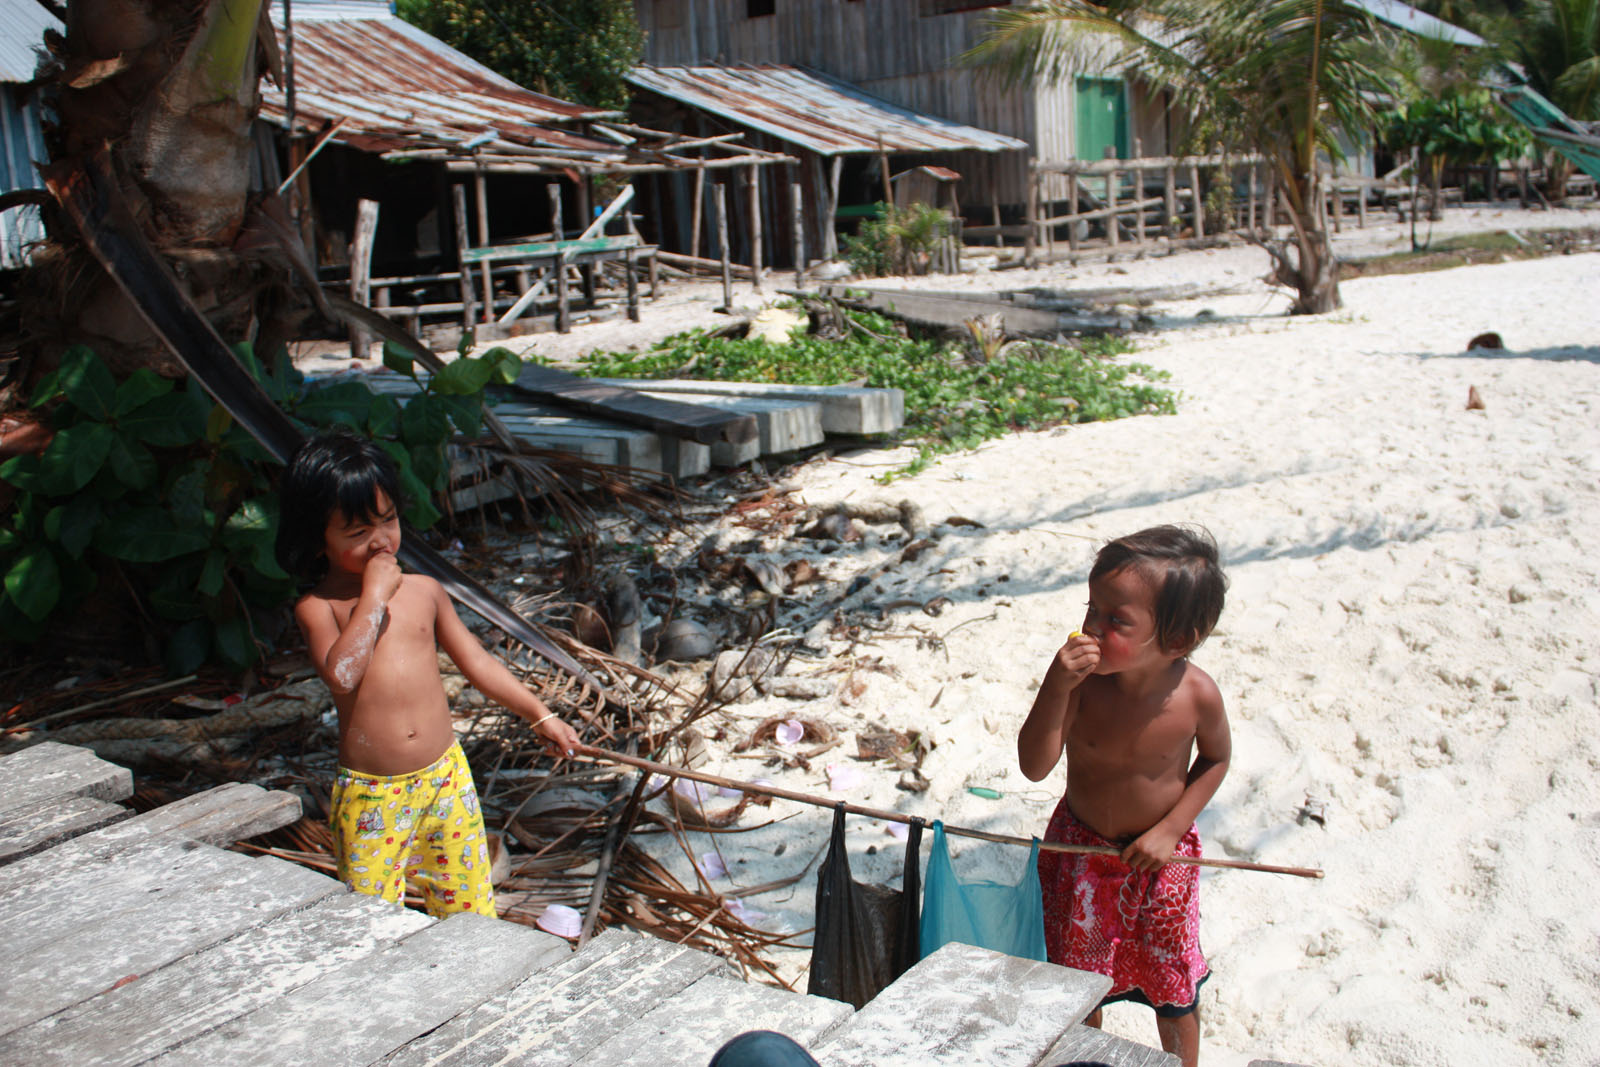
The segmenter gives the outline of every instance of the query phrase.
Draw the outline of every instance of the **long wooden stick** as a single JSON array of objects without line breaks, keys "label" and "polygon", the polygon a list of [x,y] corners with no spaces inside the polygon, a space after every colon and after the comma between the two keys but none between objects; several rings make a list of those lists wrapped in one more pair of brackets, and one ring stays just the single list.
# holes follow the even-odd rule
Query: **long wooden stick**
[{"label": "long wooden stick", "polygon": [[[782,798],[829,809],[841,807],[848,813],[908,824],[918,819],[898,812],[871,808],[773,786],[756,784],[617,753],[580,743],[573,746],[574,753],[595,761],[629,765],[668,777],[689,779],[713,785]],[[1309,878],[1323,878],[1321,869],[1268,865],[1245,861],[1173,855],[1169,862],[1182,864],[1283,874]],[[1031,846],[1034,839],[995,834],[967,828],[945,825],[945,833],[1005,844]],[[1109,846],[1079,845],[1055,842],[1040,842],[1041,850],[1067,853],[1120,855],[1122,850]]]}]

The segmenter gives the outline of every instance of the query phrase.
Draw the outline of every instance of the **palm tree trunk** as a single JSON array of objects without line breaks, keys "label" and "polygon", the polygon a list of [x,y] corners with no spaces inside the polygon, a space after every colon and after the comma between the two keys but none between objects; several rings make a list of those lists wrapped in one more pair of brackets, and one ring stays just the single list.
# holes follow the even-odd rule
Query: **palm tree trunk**
[{"label": "palm tree trunk", "polygon": [[1292,314],[1318,314],[1338,309],[1342,304],[1338,289],[1338,263],[1333,251],[1326,217],[1325,202],[1320,174],[1313,170],[1308,173],[1286,173],[1294,165],[1287,158],[1279,161],[1278,179],[1294,232],[1292,243],[1267,243],[1265,247],[1274,260],[1274,280],[1295,291],[1296,297],[1290,309]]},{"label": "palm tree trunk", "polygon": [[[287,271],[246,248],[251,212],[249,189],[250,126],[258,109],[261,60],[274,58],[276,44],[265,18],[265,0],[69,0],[55,71],[47,80],[47,95],[59,121],[47,144],[53,164],[80,164],[108,145],[120,189],[150,243],[175,266],[190,296],[226,338],[251,340],[270,316],[267,308],[290,303],[270,291],[287,283]],[[18,371],[0,396],[0,409],[14,406],[67,345],[91,346],[119,378],[141,366],[175,378],[185,373],[84,249],[75,233],[54,228],[23,285],[24,315],[30,326]]]}]

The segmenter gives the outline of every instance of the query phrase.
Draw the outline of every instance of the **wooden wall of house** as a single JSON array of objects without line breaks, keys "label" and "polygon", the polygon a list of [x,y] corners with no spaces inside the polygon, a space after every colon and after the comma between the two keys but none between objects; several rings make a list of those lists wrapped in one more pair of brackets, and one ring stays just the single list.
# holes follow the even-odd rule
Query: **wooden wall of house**
[{"label": "wooden wall of house", "polygon": [[[751,18],[752,0],[635,0],[646,43],[643,62],[663,66],[721,63],[778,63],[802,66],[825,72],[897,105],[1035,143],[1034,92],[1025,89],[1007,90],[981,80],[975,72],[955,65],[955,58],[979,40],[990,11],[982,8],[945,14],[922,14],[957,5],[948,0],[766,0],[775,13]],[[1027,152],[962,153],[963,197],[984,203],[997,196],[1003,204],[1021,204],[1026,198]],[[976,166],[973,157],[996,156]],[[918,157],[915,162],[935,162],[932,157]]]}]

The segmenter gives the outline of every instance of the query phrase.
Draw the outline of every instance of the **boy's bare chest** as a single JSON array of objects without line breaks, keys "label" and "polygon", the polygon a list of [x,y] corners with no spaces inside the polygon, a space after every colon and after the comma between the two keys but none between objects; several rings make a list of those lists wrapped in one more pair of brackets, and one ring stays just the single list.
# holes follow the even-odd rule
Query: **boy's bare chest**
[{"label": "boy's bare chest", "polygon": [[1096,694],[1085,693],[1068,738],[1068,749],[1080,755],[1116,762],[1187,758],[1195,737],[1196,723],[1193,714],[1186,714],[1178,702],[1168,699],[1141,701],[1095,699]]},{"label": "boy's bare chest", "polygon": [[[403,647],[425,644],[431,646],[433,642],[433,601],[422,592],[403,585],[379,616],[373,620],[379,627],[375,651],[382,652],[398,651]],[[357,604],[356,598],[348,601],[330,603],[341,633],[351,625]]]}]

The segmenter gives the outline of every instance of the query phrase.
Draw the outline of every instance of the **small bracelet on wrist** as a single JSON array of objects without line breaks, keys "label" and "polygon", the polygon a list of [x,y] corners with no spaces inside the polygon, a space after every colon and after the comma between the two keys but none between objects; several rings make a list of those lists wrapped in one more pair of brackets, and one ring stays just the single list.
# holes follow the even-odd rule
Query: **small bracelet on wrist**
[{"label": "small bracelet on wrist", "polygon": [[555,712],[550,712],[535,720],[530,723],[530,728],[536,728],[544,722],[557,716]]}]

